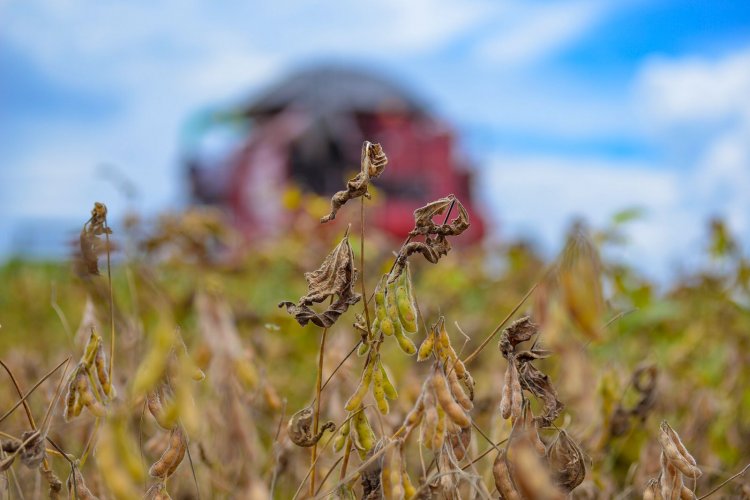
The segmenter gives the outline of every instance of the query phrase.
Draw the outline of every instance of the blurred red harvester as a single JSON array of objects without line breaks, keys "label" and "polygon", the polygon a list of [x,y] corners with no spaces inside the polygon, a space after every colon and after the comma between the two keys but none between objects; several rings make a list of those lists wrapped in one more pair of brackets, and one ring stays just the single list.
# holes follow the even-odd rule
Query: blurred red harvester
[{"label": "blurred red harvester", "polygon": [[[386,201],[371,212],[367,219],[397,238],[403,238],[413,226],[413,210],[429,201],[453,193],[463,202],[469,212],[472,225],[461,239],[464,243],[480,241],[484,234],[484,224],[472,201],[469,172],[457,153],[454,132],[448,125],[429,113],[421,102],[391,82],[367,73],[338,67],[318,67],[291,75],[268,89],[253,100],[226,113],[213,114],[199,126],[201,146],[188,148],[188,160],[193,202],[219,205],[226,208],[241,231],[249,236],[271,233],[284,225],[285,214],[280,202],[282,193],[293,183],[305,190],[327,197],[343,188],[347,177],[358,171],[361,143],[365,139],[382,144],[389,160],[388,167],[374,185],[386,194]],[[228,135],[234,143],[233,149],[225,147]]]}]

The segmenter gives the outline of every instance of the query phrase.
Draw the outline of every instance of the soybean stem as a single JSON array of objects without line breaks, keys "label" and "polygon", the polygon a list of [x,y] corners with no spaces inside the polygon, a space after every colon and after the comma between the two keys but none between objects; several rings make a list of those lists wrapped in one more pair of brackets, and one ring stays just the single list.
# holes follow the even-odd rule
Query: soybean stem
[{"label": "soybean stem", "polygon": [[[325,342],[328,330],[328,328],[325,328],[322,335],[319,353],[318,367],[316,381],[316,393],[314,413],[313,430],[313,434],[317,436],[319,423],[320,399],[322,384],[323,356],[324,356]],[[310,477],[310,488],[309,490],[310,496],[314,496],[315,492],[315,466],[317,455],[317,443],[315,443],[312,448],[311,453],[311,465],[312,469]]]}]

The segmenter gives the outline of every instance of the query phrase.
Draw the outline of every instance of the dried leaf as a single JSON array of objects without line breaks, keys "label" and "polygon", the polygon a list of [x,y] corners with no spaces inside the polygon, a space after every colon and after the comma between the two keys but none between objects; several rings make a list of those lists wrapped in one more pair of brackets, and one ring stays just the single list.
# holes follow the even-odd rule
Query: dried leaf
[{"label": "dried leaf", "polygon": [[550,426],[564,408],[564,404],[557,398],[557,393],[550,383],[549,376],[544,374],[530,363],[522,363],[519,369],[520,381],[523,388],[531,392],[535,396],[543,401],[544,405],[544,412],[542,415],[535,417],[538,427],[542,428]]},{"label": "dried leaf", "polygon": [[23,433],[21,439],[25,444],[20,452],[20,459],[23,464],[30,468],[35,468],[41,464],[44,459],[46,454],[45,443],[45,437],[38,430],[36,431],[29,430]]},{"label": "dried leaf", "polygon": [[379,176],[383,172],[388,161],[386,156],[380,144],[375,144],[365,141],[362,146],[361,159],[361,172],[347,182],[346,190],[340,191],[334,194],[331,200],[331,210],[329,214],[321,218],[321,223],[325,223],[335,219],[336,214],[341,207],[348,201],[355,198],[363,196],[370,199],[368,188],[370,180]]},{"label": "dried leaf", "polygon": [[79,268],[89,274],[95,275],[99,275],[98,262],[98,257],[102,252],[106,250],[106,244],[98,237],[104,234],[112,234],[111,230],[107,225],[107,207],[102,203],[96,202],[91,212],[91,217],[84,225],[79,236],[79,245],[80,249],[79,264]]},{"label": "dried leaf", "polygon": [[[532,322],[531,317],[525,316],[515,321],[502,332],[499,347],[504,357],[508,359],[513,352],[515,347],[520,343],[527,341],[538,332],[538,325]],[[547,351],[534,351],[540,354],[536,359],[547,356],[541,355]]]},{"label": "dried leaf", "polygon": [[[464,232],[470,225],[467,211],[457,198],[452,194],[446,197],[436,200],[414,211],[415,227],[409,234],[410,238],[417,236],[425,236],[425,242],[411,241],[401,247],[387,283],[393,283],[402,273],[406,265],[408,257],[416,253],[420,253],[431,263],[435,264],[442,256],[447,255],[451,248],[446,236],[457,236]],[[435,223],[432,218],[443,213],[447,210],[451,210],[455,206],[459,213],[450,223],[440,224]]]},{"label": "dried leaf", "polygon": [[[300,299],[297,304],[289,301],[280,302],[279,307],[285,306],[288,312],[303,326],[310,321],[321,327],[329,327],[352,305],[356,304],[360,300],[361,296],[353,290],[358,274],[354,264],[353,252],[348,240],[348,231],[342,240],[326,258],[320,268],[312,272],[305,273],[305,277],[308,283],[308,293]],[[319,303],[333,296],[337,297],[323,313],[317,313],[310,306],[314,303]]]},{"label": "dried leaf", "polygon": [[303,447],[310,447],[314,445],[319,441],[326,430],[334,431],[336,427],[334,423],[330,421],[321,426],[317,434],[313,434],[313,408],[310,406],[299,411],[292,416],[288,423],[288,433],[292,442],[298,446]]},{"label": "dried leaf", "polygon": [[561,430],[557,439],[552,443],[547,451],[547,457],[552,473],[553,478],[558,486],[562,488],[565,492],[570,492],[580,484],[584,480],[586,471],[583,454],[576,442],[572,440],[565,430]]}]

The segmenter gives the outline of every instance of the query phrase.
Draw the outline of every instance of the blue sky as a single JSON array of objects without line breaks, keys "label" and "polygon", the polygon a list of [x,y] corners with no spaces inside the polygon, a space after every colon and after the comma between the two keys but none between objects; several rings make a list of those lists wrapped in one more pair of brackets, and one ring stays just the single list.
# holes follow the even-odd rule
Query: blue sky
[{"label": "blue sky", "polygon": [[[663,276],[697,258],[707,217],[721,214],[746,241],[750,241],[750,3],[743,1],[609,1],[563,0],[555,2],[426,0],[362,2],[345,1],[215,2],[188,0],[109,2],[74,0],[0,1],[0,253],[30,247],[61,245],[57,237],[36,234],[78,222],[94,200],[105,200],[114,215],[134,207],[148,214],[178,206],[184,198],[178,156],[189,118],[202,110],[247,96],[300,64],[337,60],[380,69],[424,95],[435,111],[460,129],[464,151],[477,163],[480,196],[501,237],[528,236],[552,252],[573,215],[581,215],[599,225],[618,210],[639,205],[647,215],[630,228],[632,244],[625,256],[649,273]],[[103,172],[103,165],[116,165],[135,186],[138,197],[127,201]]]}]

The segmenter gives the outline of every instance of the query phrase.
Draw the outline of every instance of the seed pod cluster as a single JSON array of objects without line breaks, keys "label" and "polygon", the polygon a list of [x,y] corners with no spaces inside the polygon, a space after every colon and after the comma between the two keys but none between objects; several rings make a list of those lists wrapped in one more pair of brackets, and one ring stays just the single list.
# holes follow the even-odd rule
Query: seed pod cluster
[{"label": "seed pod cluster", "polygon": [[377,286],[374,294],[376,318],[373,322],[371,329],[374,333],[381,333],[386,336],[393,336],[397,342],[402,351],[409,355],[413,355],[417,350],[415,344],[406,334],[413,335],[418,331],[417,320],[417,314],[409,270],[407,266],[404,271],[393,281],[389,283],[389,273],[383,276]]},{"label": "seed pod cluster", "polygon": [[686,499],[695,498],[695,494],[684,484],[684,476],[695,479],[702,475],[701,469],[697,467],[697,462],[688,451],[677,434],[666,421],[662,421],[660,427],[659,442],[662,448],[660,459],[661,468],[658,479],[652,479],[648,484],[642,498],[675,499]]},{"label": "seed pod cluster", "polygon": [[[436,452],[440,451],[447,438],[451,447],[455,450],[462,442],[464,448],[468,443],[462,430],[471,427],[471,420],[466,407],[460,403],[452,391],[449,382],[450,376],[445,373],[445,365],[436,362],[429,378],[425,381],[419,399],[404,421],[405,428],[409,431],[421,421],[422,425],[421,440],[424,446]],[[460,395],[466,396],[461,389]]]},{"label": "seed pod cluster", "polygon": [[380,354],[372,352],[366,360],[359,385],[355,391],[345,404],[345,409],[350,412],[354,411],[361,406],[368,391],[372,385],[372,393],[380,412],[385,415],[389,413],[389,408],[388,399],[393,400],[397,399],[398,394],[389,377],[381,360]]},{"label": "seed pod cluster", "polygon": [[[468,411],[473,408],[474,386],[474,381],[464,364],[459,358],[451,343],[448,333],[445,327],[445,319],[441,316],[432,327],[419,348],[418,361],[426,360],[433,353],[435,358],[445,366],[445,371],[451,391],[458,402]],[[463,389],[459,383],[463,383]]]},{"label": "seed pod cluster", "polygon": [[168,445],[158,460],[154,462],[149,470],[149,475],[155,478],[166,479],[174,473],[182,461],[184,457],[187,447],[187,439],[184,432],[180,426],[175,426],[170,432]]},{"label": "seed pod cluster", "polygon": [[72,373],[68,381],[65,402],[64,418],[67,422],[80,415],[83,408],[87,408],[90,413],[98,418],[107,415],[106,405],[117,395],[109,377],[108,364],[101,337],[93,330],[86,345],[82,356],[76,368]]}]

